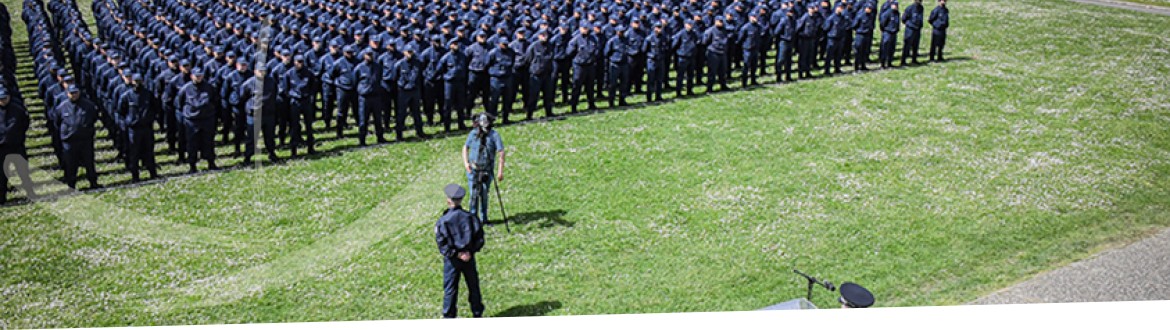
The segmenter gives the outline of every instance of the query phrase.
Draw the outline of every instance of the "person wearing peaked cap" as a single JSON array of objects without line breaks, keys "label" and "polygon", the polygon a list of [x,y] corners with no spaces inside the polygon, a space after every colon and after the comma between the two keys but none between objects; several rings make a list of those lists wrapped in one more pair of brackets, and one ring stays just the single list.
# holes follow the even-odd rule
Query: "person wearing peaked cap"
[{"label": "person wearing peaked cap", "polygon": [[420,105],[421,97],[421,89],[425,83],[424,70],[425,65],[416,55],[415,46],[409,45],[402,49],[403,58],[397,61],[391,71],[396,84],[396,91],[395,133],[398,141],[402,141],[407,128],[405,120],[408,116],[412,119],[416,137],[421,139],[430,138],[424,131]]},{"label": "person wearing peaked cap", "polygon": [[117,102],[118,124],[124,134],[123,138],[126,142],[126,166],[132,175],[132,181],[137,182],[141,180],[139,165],[148,170],[152,179],[157,178],[157,165],[155,161],[153,122],[156,116],[150,91],[146,87],[141,74],[135,73],[130,76],[130,87],[120,94]]},{"label": "person wearing peaked cap", "polygon": [[464,112],[467,107],[466,102],[467,97],[466,92],[468,77],[468,57],[462,48],[463,44],[457,40],[453,40],[446,45],[449,51],[444,54],[435,65],[435,75],[441,78],[443,85],[444,107],[440,117],[446,131],[451,131],[452,121],[457,121],[460,130],[465,129],[465,123],[469,116]]},{"label": "person wearing peaked cap", "polygon": [[100,188],[94,155],[95,124],[97,120],[98,112],[97,106],[82,96],[79,88],[74,84],[69,84],[67,88],[68,101],[60,103],[55,110],[60,127],[56,130],[62,145],[62,167],[64,171],[66,184],[72,189],[76,189],[77,173],[79,168],[84,167],[86,171],[86,177],[90,184],[90,188]]},{"label": "person wearing peaked cap", "polygon": [[[15,155],[28,159],[26,143],[27,132],[31,122],[27,108],[20,102],[15,102],[13,97],[4,86],[0,83],[0,156]],[[33,189],[33,184],[27,162],[13,162],[16,167],[16,172],[21,178],[21,185],[26,193],[26,198],[30,200],[36,199],[36,195]],[[7,169],[0,170],[0,204],[7,204],[8,182]]]},{"label": "person wearing peaked cap", "polygon": [[851,24],[848,20],[844,6],[836,6],[832,15],[826,18],[822,26],[827,40],[827,51],[824,64],[824,75],[828,76],[832,73],[840,74],[843,71],[840,69],[844,54],[845,41],[846,37],[849,33],[849,28]]},{"label": "person wearing peaked cap", "polygon": [[357,106],[359,100],[356,91],[356,87],[357,81],[354,75],[354,68],[361,62],[356,57],[354,53],[356,48],[352,45],[345,45],[342,57],[334,60],[327,73],[336,86],[336,102],[337,106],[335,130],[336,128],[337,137],[341,139],[344,130],[348,124],[348,116],[352,112],[356,118],[358,110],[354,108]]},{"label": "person wearing peaked cap", "polygon": [[482,317],[485,308],[480,290],[479,274],[476,265],[476,256],[485,244],[484,232],[480,221],[471,213],[462,208],[462,202],[467,192],[459,184],[449,184],[443,188],[447,207],[435,224],[434,232],[439,254],[443,257],[443,285],[444,293],[441,314],[443,318],[457,318],[457,305],[459,278],[464,277],[469,293],[469,303],[473,317],[477,318]]},{"label": "person wearing peaked cap", "polygon": [[196,172],[198,159],[202,158],[208,162],[209,169],[216,170],[214,145],[215,115],[214,102],[217,94],[205,78],[205,72],[201,67],[196,67],[191,70],[191,80],[180,90],[175,101],[179,108],[183,124],[187,158],[190,173]]},{"label": "person wearing peaked cap", "polygon": [[882,33],[882,38],[880,42],[879,57],[880,67],[883,69],[892,68],[893,59],[897,44],[897,35],[900,30],[901,24],[901,19],[899,11],[899,4],[895,1],[891,1],[888,8],[880,14],[879,19],[880,26]]},{"label": "person wearing peaked cap", "polygon": [[[614,36],[607,40],[603,51],[607,65],[607,75],[608,80],[607,85],[608,89],[607,94],[609,107],[613,108],[616,106],[627,106],[626,98],[629,92],[630,51],[629,41],[626,35],[626,30],[624,26],[618,25],[614,31]],[[614,104],[616,98],[619,102]]]},{"label": "person wearing peaked cap", "polygon": [[706,46],[707,74],[706,84],[708,93],[713,92],[715,83],[718,82],[722,90],[730,89],[727,85],[728,72],[730,68],[726,52],[728,48],[729,40],[728,34],[724,27],[724,22],[721,18],[717,18],[714,25],[708,28],[703,34],[702,44]]},{"label": "person wearing peaked cap", "polygon": [[317,79],[316,75],[310,68],[303,55],[294,55],[294,64],[280,78],[281,90],[287,95],[289,104],[288,119],[289,133],[291,137],[290,146],[292,158],[296,156],[298,147],[305,145],[309,154],[315,153],[315,140],[313,132],[313,125],[315,114],[313,102],[313,84]]},{"label": "person wearing peaked cap", "polygon": [[517,76],[518,83],[527,84],[528,88],[524,98],[524,107],[527,115],[525,119],[532,120],[538,100],[542,102],[547,117],[553,117],[552,109],[555,97],[554,64],[555,48],[549,41],[550,37],[546,30],[542,30],[537,33],[535,41],[525,49],[523,57],[527,63],[522,64],[528,73],[528,77]]},{"label": "person wearing peaked cap", "polygon": [[384,143],[384,116],[388,94],[382,86],[383,67],[372,49],[366,49],[361,52],[361,62],[354,67],[352,74],[354,78],[358,100],[357,117],[359,133],[359,145],[363,146],[367,145],[367,137],[369,133],[369,128],[372,119],[374,130],[374,134],[378,143]]},{"label": "person wearing peaked cap", "polygon": [[946,31],[949,26],[949,10],[946,4],[947,0],[938,0],[938,5],[932,11],[928,19],[929,24],[932,26],[932,36],[929,48],[928,56],[930,61],[936,61],[940,62],[945,61],[943,57],[943,51],[945,46],[946,36]]},{"label": "person wearing peaked cap", "polygon": [[569,103],[571,113],[576,113],[583,88],[587,101],[589,110],[596,110],[595,99],[595,90],[596,68],[601,60],[597,50],[603,47],[597,37],[592,34],[589,23],[582,23],[579,28],[579,33],[572,37],[566,46],[564,52],[565,56],[572,59],[572,91]]},{"label": "person wearing peaked cap", "polygon": [[845,282],[838,288],[841,295],[839,296],[838,301],[842,304],[842,308],[867,308],[873,305],[875,301],[873,294],[867,289],[855,283],[849,282]]},{"label": "person wearing peaked cap", "polygon": [[[505,36],[498,36],[495,42],[497,46],[489,52],[487,65],[490,82],[489,96],[488,101],[485,105],[485,111],[494,116],[501,117],[507,122],[513,105],[516,94],[515,88],[513,83],[514,69],[517,54],[510,46],[510,40]],[[502,108],[502,112],[497,112]]]},{"label": "person wearing peaked cap", "polygon": [[916,65],[919,64],[918,60],[922,27],[924,22],[924,10],[921,0],[913,0],[910,4],[906,6],[901,18],[904,24],[905,29],[901,61],[902,66],[906,65],[908,59],[912,59],[911,63]]},{"label": "person wearing peaked cap", "polygon": [[816,5],[810,5],[806,8],[807,14],[800,17],[796,22],[798,54],[798,78],[803,79],[812,77],[811,73],[816,55],[816,46],[820,28],[818,22],[819,13]]}]

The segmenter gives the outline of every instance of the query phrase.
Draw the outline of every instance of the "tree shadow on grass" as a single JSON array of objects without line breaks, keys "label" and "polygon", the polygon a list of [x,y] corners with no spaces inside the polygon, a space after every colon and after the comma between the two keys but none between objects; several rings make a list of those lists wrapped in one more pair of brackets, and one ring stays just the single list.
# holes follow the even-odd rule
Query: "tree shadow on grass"
[{"label": "tree shadow on grass", "polygon": [[523,225],[535,223],[540,228],[547,228],[555,226],[569,227],[573,227],[575,223],[571,221],[564,220],[563,216],[568,212],[562,209],[557,210],[528,212],[512,215],[508,220],[510,224],[519,225]]},{"label": "tree shadow on grass", "polygon": [[537,303],[524,305],[519,305],[511,307],[494,315],[493,317],[509,317],[532,316],[543,316],[554,310],[558,309],[562,307],[562,303],[558,301],[542,301]]}]

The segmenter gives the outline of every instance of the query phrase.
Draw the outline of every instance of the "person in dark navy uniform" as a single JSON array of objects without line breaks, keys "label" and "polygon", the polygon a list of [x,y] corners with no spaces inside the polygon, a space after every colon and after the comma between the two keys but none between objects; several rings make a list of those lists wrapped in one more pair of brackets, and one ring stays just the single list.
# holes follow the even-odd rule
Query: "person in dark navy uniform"
[{"label": "person in dark navy uniform", "polygon": [[34,199],[36,196],[33,190],[33,182],[29,175],[27,150],[26,145],[27,131],[31,123],[29,114],[26,107],[9,93],[6,87],[0,85],[0,163],[6,169],[0,169],[0,204],[7,203],[8,185],[8,179],[7,172],[9,155],[22,157],[26,160],[22,162],[15,162],[17,174],[21,177],[21,184],[30,200]]},{"label": "person in dark navy uniform", "polygon": [[799,38],[797,44],[799,51],[798,79],[812,78],[811,70],[815,61],[816,54],[817,38],[820,29],[817,25],[818,18],[817,6],[811,5],[807,9],[807,14],[798,19],[796,26]]},{"label": "person in dark navy uniform", "polygon": [[294,67],[286,71],[281,83],[281,89],[288,95],[290,108],[289,113],[289,121],[291,140],[291,156],[295,157],[299,146],[305,145],[309,154],[315,153],[315,141],[313,131],[314,114],[315,110],[312,102],[313,84],[316,79],[303,55],[294,55]]},{"label": "person in dark navy uniform", "polygon": [[476,264],[476,255],[485,245],[484,233],[481,223],[474,215],[461,207],[462,200],[466,194],[465,188],[457,184],[449,184],[444,189],[447,201],[447,208],[435,224],[435,238],[439,252],[443,259],[443,282],[444,294],[442,312],[443,318],[453,318],[457,317],[456,301],[458,297],[459,280],[461,276],[465,279],[469,293],[469,303],[473,317],[482,317],[485,309],[480,290],[479,276]]},{"label": "person in dark navy uniform", "polygon": [[911,4],[907,6],[902,16],[905,29],[902,54],[901,59],[901,65],[905,66],[909,58],[912,64],[918,64],[919,47],[924,18],[924,9],[920,0],[914,0]]},{"label": "person in dark navy uniform", "polygon": [[797,36],[796,24],[798,11],[791,3],[787,3],[786,8],[781,9],[783,17],[779,19],[773,29],[773,33],[777,39],[777,59],[775,63],[775,70],[777,77],[777,81],[783,79],[790,82],[794,80],[791,75],[792,70],[793,58],[796,46]]},{"label": "person in dark navy uniform", "polygon": [[60,103],[55,110],[59,119],[60,126],[57,132],[59,133],[63,151],[63,166],[66,183],[71,189],[76,189],[77,172],[80,166],[86,169],[86,176],[91,188],[100,188],[98,181],[98,173],[96,169],[94,150],[95,125],[98,110],[96,105],[81,96],[81,92],[76,85],[69,85],[67,89],[68,101]]},{"label": "person in dark navy uniform", "polygon": [[663,25],[660,23],[655,23],[653,29],[653,33],[645,39],[643,45],[646,62],[647,83],[646,96],[647,102],[662,101],[663,99],[662,94],[664,89],[664,85],[667,78],[668,60],[671,50],[671,40],[663,31]]},{"label": "person in dark navy uniform", "polygon": [[884,69],[892,67],[893,59],[897,45],[897,35],[900,29],[900,19],[897,0],[889,3],[889,8],[884,11],[880,16],[880,25],[882,32],[882,38],[880,43],[879,56],[880,67]]},{"label": "person in dark navy uniform", "polygon": [[715,84],[718,83],[722,91],[730,88],[727,85],[727,71],[729,68],[726,51],[728,48],[729,39],[725,27],[724,19],[720,17],[715,19],[715,24],[707,29],[703,35],[702,43],[706,48],[706,58],[708,67],[706,84],[708,93],[713,92]]},{"label": "person in dark navy uniform", "polygon": [[384,122],[383,112],[384,104],[387,93],[382,87],[383,64],[376,60],[376,56],[373,50],[367,49],[360,54],[363,61],[355,66],[352,74],[355,80],[358,103],[357,119],[359,128],[359,145],[363,146],[367,145],[367,137],[369,133],[369,127],[372,123],[374,127],[374,133],[377,143],[385,143],[383,122]]},{"label": "person in dark navy uniform", "polygon": [[576,114],[581,93],[583,87],[588,104],[588,109],[592,110],[596,109],[594,91],[595,67],[598,61],[596,49],[601,46],[597,44],[597,40],[590,35],[590,28],[588,24],[582,24],[580,27],[580,33],[573,38],[569,43],[566,50],[566,54],[573,58],[573,87],[572,96],[570,102],[571,112]]},{"label": "person in dark navy uniform", "polygon": [[853,45],[855,57],[853,63],[855,71],[865,71],[869,70],[866,65],[870,58],[870,52],[872,48],[872,34],[874,26],[872,15],[874,9],[871,4],[867,2],[863,6],[862,11],[857,13],[853,19],[853,28],[856,34]]},{"label": "person in dark navy uniform", "polygon": [[202,68],[196,67],[191,70],[191,81],[179,93],[175,103],[180,105],[181,116],[184,125],[187,150],[187,162],[189,166],[189,173],[197,172],[196,164],[200,157],[208,162],[209,170],[218,170],[215,162],[214,137],[215,110],[214,105],[216,93],[213,88],[205,79],[205,73]]},{"label": "person in dark navy uniform", "polygon": [[[547,117],[553,116],[553,106],[555,93],[554,68],[554,52],[552,44],[548,40],[548,31],[537,31],[537,41],[528,46],[524,57],[527,61],[528,72],[532,76],[526,81],[529,85],[528,91],[532,95],[525,98],[526,119],[531,120],[533,116],[538,100],[542,103]],[[519,81],[525,77],[517,77]],[[517,83],[525,83],[523,80]]]},{"label": "person in dark navy uniform", "polygon": [[762,47],[764,43],[764,33],[765,29],[759,24],[759,18],[757,13],[753,12],[749,15],[749,21],[741,26],[737,32],[738,33],[737,40],[742,44],[742,71],[740,76],[742,88],[748,86],[749,82],[753,85],[758,85],[757,76],[757,65],[760,63],[758,58],[762,52]]},{"label": "person in dark navy uniform", "polygon": [[143,83],[141,74],[134,73],[132,77],[131,88],[123,92],[118,102],[117,119],[122,131],[126,135],[124,139],[127,143],[126,166],[131,173],[133,182],[141,181],[139,165],[150,173],[151,180],[158,177],[154,151],[154,138],[153,121],[155,116],[151,98]]},{"label": "person in dark navy uniform", "polygon": [[938,0],[938,5],[932,11],[928,20],[932,27],[932,35],[930,49],[928,54],[930,61],[944,61],[943,54],[946,38],[946,31],[949,26],[949,10],[946,6],[946,0]]},{"label": "person in dark navy uniform", "polygon": [[675,57],[676,61],[675,66],[676,72],[675,85],[676,97],[681,96],[685,88],[686,95],[694,95],[693,88],[696,82],[696,70],[692,67],[697,65],[698,49],[700,41],[700,36],[694,29],[694,22],[687,20],[684,25],[684,29],[675,34],[672,39],[672,47],[675,51]]},{"label": "person in dark navy uniform", "polygon": [[823,26],[828,41],[827,48],[827,55],[824,62],[824,75],[828,75],[832,73],[838,74],[842,73],[841,66],[844,54],[845,38],[848,33],[848,28],[851,24],[845,16],[845,7],[843,2],[837,5],[834,9],[834,13],[824,20]]},{"label": "person in dark navy uniform", "polygon": [[412,120],[416,137],[422,139],[430,137],[424,131],[420,105],[422,95],[420,89],[424,83],[423,64],[415,55],[415,50],[413,46],[406,46],[402,52],[404,57],[397,62],[393,71],[394,79],[397,84],[398,103],[395,114],[396,124],[395,128],[397,141],[403,141],[403,135],[406,130],[406,119],[409,115]]},{"label": "person in dark navy uniform", "polygon": [[467,68],[468,58],[461,48],[463,43],[456,41],[448,43],[449,51],[439,61],[436,65],[437,75],[443,78],[443,91],[446,99],[441,117],[445,131],[451,131],[452,121],[457,122],[460,130],[467,129],[465,124],[471,115],[465,111],[469,108],[467,91],[468,73]]},{"label": "person in dark navy uniform", "polygon": [[[615,34],[606,43],[604,52],[608,68],[607,76],[608,80],[607,87],[608,87],[607,94],[608,103],[610,108],[617,106],[627,106],[626,98],[629,92],[629,75],[630,67],[629,63],[630,59],[628,47],[628,40],[624,26],[619,26],[615,28]],[[618,103],[614,104],[616,98]]]},{"label": "person in dark navy uniform", "polygon": [[510,123],[509,115],[511,113],[516,94],[513,82],[513,70],[517,55],[510,45],[507,36],[499,36],[495,40],[497,47],[488,54],[488,73],[490,77],[490,95],[486,107],[488,113],[503,119],[504,124]]}]

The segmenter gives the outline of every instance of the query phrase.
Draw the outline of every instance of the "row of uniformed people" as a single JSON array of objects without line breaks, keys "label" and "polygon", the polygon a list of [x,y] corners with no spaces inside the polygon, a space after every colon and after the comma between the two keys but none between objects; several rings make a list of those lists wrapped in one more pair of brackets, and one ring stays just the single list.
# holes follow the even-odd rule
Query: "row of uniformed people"
[{"label": "row of uniformed people", "polygon": [[[413,2],[399,2],[400,6],[377,6],[383,16],[373,16],[370,3],[246,1],[241,5],[224,1],[161,1],[155,5],[142,0],[125,0],[118,6],[109,1],[96,1],[94,9],[105,45],[72,23],[63,21],[73,57],[89,56],[73,63],[82,74],[87,94],[110,102],[119,85],[111,72],[143,72],[154,79],[144,84],[154,97],[152,104],[171,147],[181,154],[188,148],[188,161],[208,143],[183,147],[184,141],[204,140],[214,128],[193,130],[198,137],[181,138],[190,130],[177,128],[181,113],[178,99],[195,67],[211,78],[210,109],[225,137],[233,130],[237,148],[245,142],[246,111],[237,111],[244,98],[232,94],[249,73],[246,66],[224,75],[240,64],[270,58],[263,66],[280,81],[297,55],[314,79],[304,79],[310,95],[293,107],[286,88],[278,88],[273,98],[278,109],[297,108],[292,111],[273,111],[281,132],[292,130],[294,151],[302,135],[312,139],[312,132],[296,132],[298,116],[309,130],[319,97],[326,124],[336,115],[338,135],[355,112],[363,144],[372,118],[377,138],[382,142],[381,126],[389,126],[388,107],[395,106],[396,128],[400,139],[406,116],[415,117],[416,132],[421,135],[420,100],[431,122],[438,111],[448,129],[454,120],[462,127],[475,98],[482,96],[488,112],[502,112],[505,121],[518,91],[530,117],[539,99],[550,115],[557,84],[575,112],[582,88],[591,109],[604,86],[611,104],[624,104],[632,86],[636,91],[646,84],[647,100],[660,100],[670,65],[675,65],[677,93],[690,92],[705,66],[708,86],[726,87],[733,61],[745,70],[741,77],[744,84],[764,73],[762,58],[774,43],[778,48],[777,73],[789,74],[793,46],[800,46],[801,72],[807,74],[822,34],[834,44],[825,48],[838,64],[843,47],[837,40],[846,25],[840,23],[854,2],[844,1],[825,23],[818,22],[820,8],[798,11],[801,1],[757,2],[750,12],[738,1],[716,16],[718,0],[705,5],[706,16],[686,4],[654,6],[635,1],[628,15],[617,0],[610,6],[576,2],[571,6],[523,6],[519,25],[510,16],[516,4],[495,2],[485,11],[461,1],[456,11],[449,2],[436,2],[412,11]],[[386,71],[405,59],[406,49],[411,49],[411,61],[421,68],[421,83],[409,78],[403,91]],[[864,41],[864,20],[873,17],[872,0],[862,2],[866,15],[853,15],[848,26]],[[133,54],[134,63],[125,66],[114,47]],[[474,22],[480,23],[474,39],[466,37]],[[761,19],[775,3],[780,9],[768,19]],[[708,20],[714,23],[700,34],[696,30]],[[652,33],[643,32],[642,23],[655,26]],[[693,11],[697,20],[681,19]],[[536,43],[526,38],[535,29]],[[860,59],[868,47],[858,47]],[[746,23],[737,23],[746,11]]]}]

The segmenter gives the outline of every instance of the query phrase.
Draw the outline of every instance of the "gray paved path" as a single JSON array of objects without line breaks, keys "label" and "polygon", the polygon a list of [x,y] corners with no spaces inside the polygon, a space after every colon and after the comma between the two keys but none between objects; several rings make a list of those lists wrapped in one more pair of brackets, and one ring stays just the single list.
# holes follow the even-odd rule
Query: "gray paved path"
[{"label": "gray paved path", "polygon": [[1038,276],[1024,282],[976,300],[971,304],[1001,304],[1091,302],[1165,300],[1170,300],[1170,228],[1156,235],[1125,247],[1104,252],[1093,257]]}]

